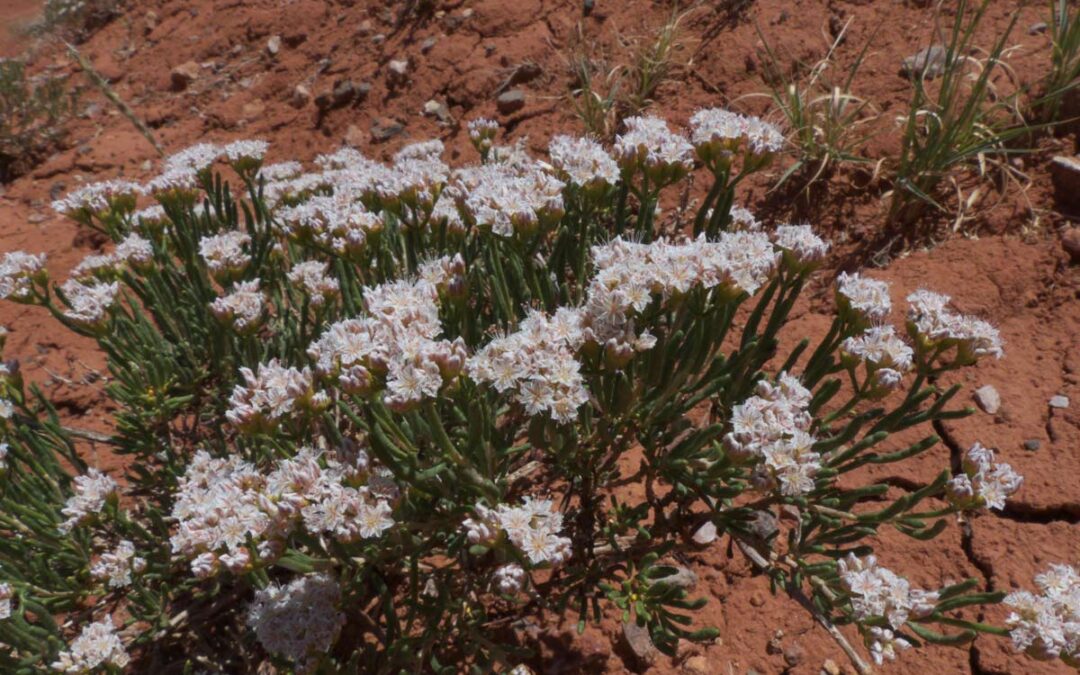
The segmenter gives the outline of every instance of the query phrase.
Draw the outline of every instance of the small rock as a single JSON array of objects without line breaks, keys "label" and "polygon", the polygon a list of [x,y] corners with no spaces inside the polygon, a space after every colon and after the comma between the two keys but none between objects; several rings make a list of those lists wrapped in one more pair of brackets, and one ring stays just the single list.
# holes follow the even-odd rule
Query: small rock
[{"label": "small rock", "polygon": [[634,623],[623,623],[623,637],[628,647],[641,666],[647,667],[655,661],[658,655],[658,651],[652,641],[647,629]]},{"label": "small rock", "polygon": [[841,669],[837,663],[831,659],[826,659],[822,666],[822,672],[826,675],[841,675]]},{"label": "small rock", "polygon": [[1027,31],[1029,35],[1034,35],[1044,33],[1048,30],[1048,24],[1045,22],[1036,22],[1029,27]]},{"label": "small rock", "polygon": [[173,90],[181,91],[187,88],[193,81],[197,79],[200,73],[200,67],[195,61],[189,61],[174,67],[170,73],[170,79]]},{"label": "small rock", "polygon": [[694,587],[698,580],[697,575],[690,569],[680,566],[674,566],[675,571],[670,575],[653,580],[654,584],[663,584],[688,590]]},{"label": "small rock", "polygon": [[687,675],[710,675],[711,672],[707,658],[704,656],[698,655],[690,658],[685,661],[682,668],[683,672]]},{"label": "small rock", "polygon": [[793,668],[801,663],[805,655],[805,650],[797,643],[793,642],[783,650],[783,655],[785,662],[789,667]]},{"label": "small rock", "polygon": [[1039,439],[1028,439],[1023,442],[1023,446],[1027,451],[1034,452],[1039,450],[1041,446],[1041,443]]},{"label": "small rock", "polygon": [[474,14],[475,10],[471,8],[466,8],[461,12],[461,16],[463,19],[467,19],[471,18]]},{"label": "small rock", "polygon": [[408,60],[391,60],[388,64],[388,69],[387,78],[388,84],[392,87],[399,86],[407,82],[409,65]]},{"label": "small rock", "polygon": [[420,47],[421,53],[426,54],[432,50],[436,44],[436,38],[432,37],[428,37],[421,43]]},{"label": "small rock", "polygon": [[363,37],[370,35],[373,31],[373,25],[371,19],[366,19],[359,24],[356,31],[356,35]]},{"label": "small rock", "polygon": [[783,636],[783,631],[778,630],[768,642],[766,646],[766,652],[772,655],[781,654],[783,650],[782,640]]},{"label": "small rock", "polygon": [[380,33],[375,35],[371,38],[372,44],[376,45],[380,45],[384,43],[387,39],[385,34]]},{"label": "small rock", "polygon": [[264,102],[257,99],[244,104],[242,108],[242,114],[243,118],[250,121],[262,117],[265,111],[266,107]]},{"label": "small rock", "polygon": [[40,213],[34,213],[27,217],[28,222],[32,224],[38,224],[48,220],[48,216],[44,214]]},{"label": "small rock", "polygon": [[992,385],[985,385],[974,391],[974,398],[979,407],[985,412],[992,415],[997,413],[1000,409],[1001,403],[1000,395]]},{"label": "small rock", "polygon": [[760,592],[756,592],[751,595],[750,600],[750,604],[755,607],[762,607],[765,603],[765,598]]},{"label": "small rock", "polygon": [[932,79],[939,76],[943,73],[946,59],[946,48],[942,45],[938,44],[926,48],[904,59],[901,65],[900,74],[912,78],[922,75],[927,79]]},{"label": "small rock", "polygon": [[158,14],[152,10],[146,12],[144,19],[144,33],[149,34],[157,27],[159,19]]},{"label": "small rock", "polygon": [[445,103],[433,99],[426,102],[421,113],[427,116],[433,116],[437,118],[440,123],[447,125],[452,124],[453,119]]},{"label": "small rock", "polygon": [[141,170],[145,172],[151,171],[153,167],[153,163],[150,159],[146,159],[140,166]]},{"label": "small rock", "polygon": [[1070,261],[1074,264],[1080,263],[1080,226],[1073,226],[1068,228],[1062,233],[1061,238],[1062,247],[1070,257]]},{"label": "small rock", "polygon": [[380,118],[373,123],[371,127],[371,133],[372,139],[376,142],[384,142],[403,132],[404,130],[404,125],[394,119],[388,118]]},{"label": "small rock", "polygon": [[353,101],[356,96],[356,88],[354,83],[350,80],[344,80],[335,84],[331,96],[331,103],[332,107],[341,107]]},{"label": "small rock", "polygon": [[312,97],[310,90],[304,84],[298,84],[294,89],[289,103],[295,108],[303,108],[309,103]]},{"label": "small rock", "polygon": [[279,35],[272,35],[267,42],[266,49],[269,55],[276,56],[281,49],[282,39]]},{"label": "small rock", "polygon": [[716,526],[712,521],[708,521],[696,530],[692,537],[694,543],[702,546],[710,544],[716,540],[718,535]]},{"label": "small rock", "polygon": [[1054,156],[1050,164],[1051,176],[1055,190],[1055,197],[1059,203],[1075,208],[1080,208],[1080,158],[1073,156]]},{"label": "small rock", "polygon": [[777,518],[771,512],[764,510],[755,510],[753,520],[748,523],[748,529],[753,535],[763,542],[769,541],[778,533],[779,529]]},{"label": "small rock", "polygon": [[343,138],[344,144],[351,147],[361,147],[366,144],[367,138],[363,131],[355,125],[349,125]]},{"label": "small rock", "polygon": [[1062,409],[1068,409],[1070,402],[1068,397],[1063,395],[1054,395],[1049,401],[1049,406],[1053,408]]},{"label": "small rock", "polygon": [[523,91],[514,89],[507,91],[499,95],[496,101],[498,111],[505,115],[511,114],[523,108],[525,104],[525,95]]}]

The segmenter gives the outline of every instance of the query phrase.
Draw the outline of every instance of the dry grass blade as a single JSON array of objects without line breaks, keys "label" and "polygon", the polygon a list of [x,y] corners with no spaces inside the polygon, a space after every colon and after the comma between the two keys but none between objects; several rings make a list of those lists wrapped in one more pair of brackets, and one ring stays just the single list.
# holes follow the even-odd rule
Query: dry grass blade
[{"label": "dry grass blade", "polygon": [[802,175],[803,190],[807,190],[824,175],[840,164],[870,162],[858,152],[874,135],[872,124],[880,115],[869,100],[852,94],[852,87],[874,36],[869,38],[845,73],[843,80],[837,83],[827,82],[826,74],[835,61],[836,50],[843,41],[850,26],[850,19],[834,38],[826,54],[801,77],[788,77],[779,57],[759,27],[757,32],[765,48],[763,69],[770,92],[758,96],[769,96],[776,111],[783,116],[789,142],[797,151],[797,160],[782,174],[774,189],[796,176]]}]

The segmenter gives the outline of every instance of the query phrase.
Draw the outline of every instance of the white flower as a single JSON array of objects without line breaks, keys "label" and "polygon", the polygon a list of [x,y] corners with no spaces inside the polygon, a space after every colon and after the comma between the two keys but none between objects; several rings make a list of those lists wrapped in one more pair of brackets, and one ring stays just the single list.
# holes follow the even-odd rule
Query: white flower
[{"label": "white flower", "polygon": [[191,146],[167,158],[165,162],[163,174],[168,174],[174,172],[188,172],[195,173],[203,171],[214,163],[222,154],[223,150],[220,146],[210,143],[200,143]]},{"label": "white flower", "polygon": [[60,653],[57,661],[50,665],[55,670],[67,673],[88,673],[101,666],[106,665],[121,669],[127,666],[130,659],[121,640],[116,633],[111,619],[107,617],[100,621],[84,626],[79,636],[72,641],[68,650]]},{"label": "white flower", "polygon": [[29,254],[22,251],[12,251],[5,254],[0,263],[0,299],[9,299],[19,302],[30,302],[33,298],[33,286],[35,279],[43,278],[44,272],[45,254]]},{"label": "white flower", "polygon": [[66,502],[61,512],[68,518],[59,527],[60,531],[66,534],[76,525],[91,517],[95,516],[103,510],[107,499],[117,491],[118,487],[115,481],[95,468],[90,468],[86,474],[74,478],[74,494]]},{"label": "white flower", "polygon": [[91,575],[96,579],[105,581],[109,588],[121,588],[132,584],[132,572],[137,574],[145,570],[146,560],[136,555],[133,543],[127,540],[121,540],[114,551],[103,554],[91,568]]},{"label": "white flower", "polygon": [[875,322],[884,320],[888,315],[891,309],[891,302],[888,283],[862,276],[856,273],[850,275],[842,271],[837,278],[837,293],[841,304],[850,308],[867,319]]},{"label": "white flower", "polygon": [[238,140],[224,146],[221,151],[228,161],[233,163],[245,160],[252,160],[261,161],[269,147],[268,142],[261,140]]},{"label": "white flower", "polygon": [[552,164],[569,183],[584,188],[612,185],[618,182],[619,176],[618,165],[600,144],[590,138],[576,138],[564,135],[557,135],[550,141],[549,150]]},{"label": "white flower", "polygon": [[520,591],[526,579],[526,574],[524,569],[519,565],[511,563],[499,567],[494,573],[493,578],[496,587],[502,594],[512,595]]},{"label": "white flower", "polygon": [[0,620],[4,620],[10,618],[12,610],[12,600],[14,596],[14,590],[8,582],[0,583]]},{"label": "white flower", "polygon": [[89,328],[101,328],[108,316],[108,312],[113,305],[120,290],[119,282],[84,284],[74,279],[70,279],[59,287],[70,307],[63,313],[66,317],[76,323]]},{"label": "white flower", "polygon": [[284,587],[273,583],[257,592],[248,610],[247,624],[253,629],[258,640],[268,652],[280,655],[295,663],[302,671],[315,664],[320,656],[331,650],[345,622],[345,617],[338,607],[341,600],[341,592],[337,581],[325,573],[296,578]]},{"label": "white flower", "polygon": [[614,152],[621,165],[625,168],[643,167],[666,173],[673,171],[675,177],[693,168],[693,146],[682,136],[672,132],[664,120],[656,117],[648,116],[628,117],[624,122],[627,130],[616,138]]},{"label": "white flower", "polygon": [[238,283],[230,294],[215,300],[210,304],[211,313],[220,321],[229,325],[239,332],[245,332],[257,327],[263,317],[265,296],[259,290],[260,283],[258,279]]},{"label": "white flower", "polygon": [[1002,342],[998,331],[988,323],[979,319],[958,314],[948,308],[949,296],[919,289],[907,297],[909,303],[908,318],[909,323],[923,339],[931,343],[946,341],[958,344],[962,361],[974,361],[977,357],[988,355],[1000,358],[1003,354]]},{"label": "white flower", "polygon": [[239,369],[246,385],[236,385],[229,400],[230,408],[226,413],[227,420],[241,428],[255,426],[265,422],[273,423],[292,413],[305,402],[309,402],[313,394],[313,377],[309,368],[299,369],[282,366],[275,358],[268,363],[259,364],[255,372],[246,367]]},{"label": "white flower", "polygon": [[883,665],[885,661],[892,661],[896,659],[898,650],[906,650],[912,645],[904,638],[895,634],[887,628],[871,627],[870,632],[872,639],[870,649],[872,658],[877,665]]},{"label": "white flower", "polygon": [[199,241],[199,254],[205,261],[210,272],[216,276],[238,273],[246,267],[250,260],[248,253],[243,250],[250,242],[250,236],[246,233],[238,231],[229,231],[221,234],[204,237]]},{"label": "white flower", "polygon": [[1018,474],[1006,463],[994,463],[994,451],[976,442],[969,449],[964,458],[963,467],[964,473],[956,476],[949,481],[946,488],[950,500],[960,508],[971,509],[982,507],[999,510],[1004,508],[1006,498],[1017,491],[1022,485],[1023,477]]},{"label": "white flower", "polygon": [[392,509],[385,500],[380,500],[373,506],[364,502],[359,511],[359,533],[362,538],[372,538],[380,536],[383,532],[393,526]]},{"label": "white flower", "polygon": [[339,284],[337,280],[327,274],[328,264],[324,262],[311,260],[294,264],[287,277],[291,283],[300,285],[309,297],[312,305],[318,307],[328,300],[336,296],[339,292]]},{"label": "white flower", "polygon": [[1040,596],[1023,590],[1005,596],[1003,604],[1013,609],[1005,623],[1016,648],[1024,651],[1034,658],[1042,660],[1061,658],[1075,661],[1080,655],[1080,578],[1074,566],[1057,564],[1035,577],[1036,584],[1040,590]]},{"label": "white flower", "polygon": [[797,261],[804,263],[817,261],[822,259],[828,251],[829,244],[813,233],[812,228],[808,225],[781,225],[776,228],[774,241],[776,246],[794,255]]}]

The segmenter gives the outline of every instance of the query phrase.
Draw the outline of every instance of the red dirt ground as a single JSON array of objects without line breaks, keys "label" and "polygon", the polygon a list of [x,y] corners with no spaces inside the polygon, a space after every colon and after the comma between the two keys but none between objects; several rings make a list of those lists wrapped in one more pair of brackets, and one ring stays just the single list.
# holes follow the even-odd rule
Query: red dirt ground
[{"label": "red dirt ground", "polygon": [[[542,154],[552,133],[584,131],[564,97],[571,83],[565,55],[576,27],[618,61],[618,40],[651,35],[672,12],[671,4],[644,0],[597,0],[590,16],[582,17],[580,0],[450,0],[436,3],[439,15],[395,25],[395,11],[405,4],[357,0],[131,0],[125,12],[79,47],[170,152],[197,141],[260,137],[272,141],[271,159],[307,159],[346,142],[378,158],[408,142],[438,136],[451,148],[451,161],[471,158],[460,122],[483,114],[501,120],[509,139],[527,138],[533,152]],[[994,590],[1030,586],[1032,575],[1053,561],[1080,562],[1080,276],[1060,246],[1059,233],[1071,225],[1053,201],[1045,160],[1071,147],[1073,138],[1041,140],[1041,150],[1019,164],[1031,183],[984,199],[960,234],[930,250],[904,254],[870,275],[892,281],[895,304],[916,286],[951,293],[958,308],[995,322],[1006,341],[1006,357],[963,373],[966,401],[976,387],[992,383],[1002,395],[1002,409],[994,416],[980,412],[945,427],[947,443],[963,448],[980,439],[1025,476],[1025,485],[1002,514],[954,524],[934,543],[917,542],[883,533],[880,559],[926,588],[973,575]],[[652,110],[680,125],[699,107],[732,104],[764,113],[767,98],[739,98],[762,90],[762,46],[755,24],[782,56],[812,63],[826,54],[829,28],[853,20],[838,65],[849,64],[865,41],[873,39],[854,92],[875,101],[885,130],[865,151],[874,160],[899,146],[891,120],[904,110],[910,85],[896,73],[901,59],[927,45],[935,26],[933,9],[920,2],[763,0],[703,4],[684,19],[683,66],[660,90]],[[699,619],[722,630],[716,644],[693,646],[653,665],[656,673],[820,673],[827,659],[852,672],[835,643],[790,598],[771,596],[768,585],[724,539],[684,559],[701,578],[695,592],[711,597]],[[86,181],[150,175],[157,157],[151,145],[101,97],[90,91],[70,127],[70,144],[25,176],[0,188],[0,250],[45,251],[56,280],[94,249],[94,239],[48,209],[49,201]],[[42,386],[74,426],[101,430],[106,420],[104,360],[92,343],[62,331],[43,310],[2,303],[0,321],[12,330],[5,357],[19,359],[27,376]],[[742,202],[774,217],[802,216],[829,232],[839,247],[831,269],[854,269],[877,253],[884,212],[879,185],[857,173],[839,173],[810,201],[765,194],[785,165],[783,161],[740,194]],[[619,645],[617,616],[577,637],[572,623],[542,628],[543,673],[618,673],[634,669]],[[970,648],[909,651],[886,670],[897,673],[1070,673],[1060,664],[1039,664],[1015,654],[1006,640],[981,637]],[[1048,38],[1027,28],[1046,19],[1043,4],[1021,9],[1008,60],[1020,85],[1036,78],[1047,68]],[[293,105],[294,87],[303,84],[316,97],[344,79],[372,84],[365,101],[320,116],[313,101]],[[32,67],[80,76],[57,44],[44,40],[31,45],[21,32],[0,31],[0,56],[32,46]],[[826,272],[798,309],[789,337],[823,329],[831,301]],[[512,86],[526,91],[526,107],[508,117],[497,114],[494,92],[525,62],[540,66],[536,78]],[[948,465],[950,449],[943,443],[893,476],[914,484],[926,482]],[[1016,9],[1014,3],[994,2],[975,42],[987,47]],[[0,2],[0,26],[22,25],[38,4],[28,0]],[[200,74],[184,92],[170,89],[170,70],[190,60],[200,64]],[[380,145],[369,132],[380,118],[400,121],[405,132]],[[392,59],[408,59],[408,84],[389,87],[386,64]],[[452,118],[446,126],[420,114],[426,101],[445,102]],[[91,465],[118,467],[106,447],[85,447]],[[1046,403],[1055,394],[1070,396],[1072,407],[1056,411]],[[267,53],[267,40],[276,34],[283,41],[276,57]],[[1038,451],[1023,448],[1028,440],[1038,440]]]}]

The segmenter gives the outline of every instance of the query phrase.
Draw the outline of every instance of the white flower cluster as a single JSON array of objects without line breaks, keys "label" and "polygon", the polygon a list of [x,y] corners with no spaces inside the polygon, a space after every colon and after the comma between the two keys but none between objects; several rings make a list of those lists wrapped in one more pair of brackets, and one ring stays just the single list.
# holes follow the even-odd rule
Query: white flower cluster
[{"label": "white flower cluster", "polygon": [[312,306],[319,307],[336,297],[340,291],[339,281],[328,275],[328,263],[312,260],[297,263],[293,265],[287,276],[288,281],[301,287],[307,295]]},{"label": "white flower cluster", "polygon": [[501,566],[494,571],[493,580],[496,588],[503,594],[512,595],[520,591],[524,586],[527,576],[525,570],[518,564],[510,563]]},{"label": "white flower cluster", "polygon": [[[557,535],[563,527],[563,515],[555,509],[552,501],[526,496],[521,506],[513,507],[502,504],[493,509],[479,504],[474,507],[475,517],[466,519],[463,524],[468,540],[475,544],[491,544],[497,541],[499,530],[504,531],[511,542],[526,555],[533,565],[548,563],[559,565],[570,557],[571,539]],[[517,578],[508,570],[505,574]]]},{"label": "white flower cluster", "polygon": [[939,592],[912,588],[909,582],[886,568],[877,565],[875,556],[871,555],[860,559],[849,553],[847,558],[839,561],[840,577],[849,594],[855,618],[860,621],[882,617],[888,624],[889,628],[872,627],[871,632],[872,640],[870,648],[873,659],[879,666],[886,660],[895,660],[897,648],[905,649],[911,646],[905,639],[894,634],[911,618],[922,618],[928,616],[934,611],[939,599]]},{"label": "white flower cluster", "polygon": [[842,352],[865,362],[874,379],[874,383],[888,389],[894,388],[900,384],[904,374],[911,369],[913,361],[913,349],[897,335],[892,325],[884,326],[872,326],[859,335],[846,338],[841,345]]},{"label": "white flower cluster", "polygon": [[1004,604],[1014,609],[1005,621],[1014,645],[1034,658],[1042,660],[1050,660],[1061,658],[1074,667],[1080,660],[1080,575],[1072,565],[1052,564],[1047,571],[1035,576],[1035,583],[1039,590],[1039,595],[1026,591],[1014,592],[1005,597]]},{"label": "white flower cluster", "polygon": [[888,283],[863,276],[857,273],[851,274],[842,271],[837,278],[837,294],[838,304],[843,309],[851,310],[858,316],[875,323],[885,320],[891,310],[891,300]]},{"label": "white flower cluster", "polygon": [[966,360],[973,360],[978,357],[988,355],[1000,358],[1003,354],[1002,342],[997,329],[987,322],[973,317],[957,314],[948,308],[949,296],[920,289],[906,297],[909,303],[908,318],[909,323],[923,340],[932,345],[939,345],[944,348],[953,344],[957,345],[962,358]]},{"label": "white flower cluster", "polygon": [[242,429],[259,429],[273,426],[301,408],[318,408],[330,403],[325,392],[315,392],[313,388],[313,377],[310,368],[299,369],[281,365],[276,358],[267,363],[259,364],[255,372],[246,367],[239,368],[246,385],[236,385],[229,399],[230,407],[225,416],[235,426]]},{"label": "white flower cluster", "polygon": [[741,141],[745,141],[752,152],[759,155],[776,152],[783,148],[784,137],[776,127],[763,121],[759,117],[741,115],[724,109],[713,108],[700,110],[690,118],[691,139],[700,156],[705,160],[736,150]]},{"label": "white flower cluster", "polygon": [[467,362],[467,372],[474,381],[491,384],[500,394],[513,390],[515,400],[523,406],[529,416],[547,412],[553,420],[564,424],[576,420],[578,408],[590,398],[573,351],[581,344],[580,314],[573,309],[560,308],[553,318],[541,312],[531,312],[515,333],[492,340]]},{"label": "white flower cluster", "polygon": [[87,328],[95,329],[101,328],[108,317],[109,311],[115,303],[120,290],[120,282],[105,282],[85,284],[75,279],[70,279],[59,287],[69,305],[69,309],[64,312],[65,316],[72,321]]},{"label": "white flower cluster", "polygon": [[231,231],[204,237],[199,241],[199,254],[205,260],[208,270],[217,278],[225,278],[242,272],[249,264],[250,256],[244,249],[251,241],[250,236],[246,233],[238,231]]},{"label": "white flower cluster", "polygon": [[385,378],[385,403],[397,409],[409,408],[425,398],[437,396],[442,387],[458,375],[465,363],[466,353],[464,342],[460,339],[453,341],[437,339],[442,331],[438,308],[439,291],[450,281],[441,269],[456,277],[464,272],[464,262],[459,258],[429,262],[421,271],[422,278],[414,281],[397,281],[366,289],[363,296],[368,316],[341,321],[331,326],[307,351],[320,375],[337,383],[345,393],[365,395],[374,391],[380,378]]},{"label": "white flower cluster", "polygon": [[829,244],[814,233],[812,227],[806,224],[796,225],[785,224],[777,226],[774,236],[774,240],[776,245],[790,255],[794,256],[795,261],[799,263],[811,263],[819,261],[828,253]]},{"label": "white flower cluster", "polygon": [[116,633],[111,619],[107,617],[100,621],[86,625],[78,636],[71,643],[68,650],[60,653],[57,661],[49,666],[58,672],[81,674],[89,673],[102,666],[111,666],[118,669],[122,669],[127,666],[130,660],[123,643]]},{"label": "white flower cluster", "polygon": [[496,121],[485,118],[479,118],[468,121],[467,128],[470,139],[479,152],[486,152],[491,149],[495,137],[500,129],[500,125]]},{"label": "white flower cluster", "polygon": [[102,279],[107,280],[115,275],[124,264],[136,269],[142,269],[153,260],[153,247],[150,241],[133,232],[119,242],[113,252],[104,254],[92,254],[85,257],[72,271],[72,278],[84,283],[96,279]]},{"label": "white flower cluster", "polygon": [[498,161],[479,166],[463,168],[453,171],[445,194],[455,201],[460,210],[471,222],[500,236],[529,235],[557,221],[564,214],[563,191],[564,183],[545,171],[538,162],[530,161]]},{"label": "white flower cluster", "polygon": [[283,232],[291,238],[299,240],[309,239],[319,244],[330,248],[340,255],[348,255],[364,250],[370,235],[383,229],[383,221],[381,216],[368,210],[358,198],[346,190],[340,190],[331,195],[315,195],[299,204],[281,209],[277,215]]},{"label": "white flower cluster", "polygon": [[230,294],[217,299],[210,303],[210,311],[218,320],[241,333],[249,332],[259,326],[264,312],[264,305],[265,295],[259,290],[260,284],[259,278],[253,280],[237,283]]},{"label": "white flower cluster", "polygon": [[253,160],[258,161],[262,160],[269,148],[269,143],[263,140],[245,140],[241,139],[227,144],[220,149],[220,154],[226,158],[229,162],[234,163]]},{"label": "white flower cluster", "polygon": [[319,658],[333,647],[345,622],[345,616],[339,609],[341,593],[338,581],[325,573],[296,578],[284,586],[273,583],[257,592],[248,610],[247,624],[253,629],[258,640],[268,652],[280,655],[295,663],[301,672],[308,672],[318,665]]},{"label": "white flower cluster", "polygon": [[952,502],[961,508],[972,509],[983,507],[1000,510],[1004,508],[1006,499],[1021,487],[1023,478],[1006,463],[994,463],[994,452],[977,442],[969,448],[964,458],[962,467],[965,473],[953,477],[947,485],[948,496]]},{"label": "white flower cluster", "polygon": [[21,251],[13,251],[4,254],[3,258],[0,262],[0,299],[10,299],[17,302],[30,302],[33,298],[33,289],[34,281],[43,277],[45,273],[45,254],[31,254]]},{"label": "white flower cluster", "polygon": [[731,431],[724,436],[724,444],[734,458],[764,460],[764,473],[760,476],[764,487],[773,487],[778,480],[781,493],[791,496],[806,494],[814,489],[814,476],[821,467],[819,454],[811,448],[817,440],[809,431],[812,419],[807,410],[811,400],[811,394],[796,377],[786,373],[780,373],[776,385],[765,380],[758,383],[755,395],[733,407],[731,415]]},{"label": "white flower cluster", "polygon": [[552,164],[565,181],[587,191],[600,189],[619,182],[619,167],[601,144],[589,138],[579,138],[563,135],[554,136],[549,145],[549,153]]},{"label": "white flower cluster", "polygon": [[73,191],[62,198],[52,202],[51,208],[55,211],[73,218],[86,214],[96,214],[108,211],[115,206],[133,207],[136,199],[143,191],[143,187],[137,183],[121,180],[111,180],[86,185]]},{"label": "white flower cluster", "polygon": [[[300,523],[312,534],[328,533],[341,542],[377,537],[394,524],[390,502],[398,497],[398,490],[384,469],[371,469],[363,452],[350,464],[322,456],[312,448],[301,448],[293,458],[282,461],[267,475],[238,458],[217,459],[202,451],[197,452],[180,482],[172,515],[179,525],[171,540],[173,551],[191,560],[192,571],[199,577],[212,575],[222,566],[234,572],[244,571],[257,560],[273,560],[282,552],[284,538]],[[253,551],[248,542],[257,544]]]},{"label": "white flower cluster", "polygon": [[671,130],[665,120],[651,116],[628,117],[625,121],[626,131],[615,138],[614,153],[624,170],[642,169],[654,179],[665,181],[677,179],[693,168],[694,147],[687,139]]},{"label": "white flower cluster", "polygon": [[9,619],[12,611],[12,600],[14,596],[14,590],[9,583],[4,582],[0,584],[0,620]]},{"label": "white flower cluster", "polygon": [[65,534],[71,531],[73,527],[95,516],[102,511],[109,497],[117,493],[118,485],[112,478],[95,468],[90,468],[86,474],[74,478],[74,493],[66,502],[61,512],[68,518],[59,526],[60,531]]},{"label": "white flower cluster", "polygon": [[121,540],[113,551],[102,554],[98,561],[93,564],[90,571],[92,577],[98,580],[106,582],[107,586],[114,589],[126,587],[132,583],[132,574],[139,574],[145,569],[146,565],[145,559],[136,555],[136,550],[132,542],[127,540]]}]

